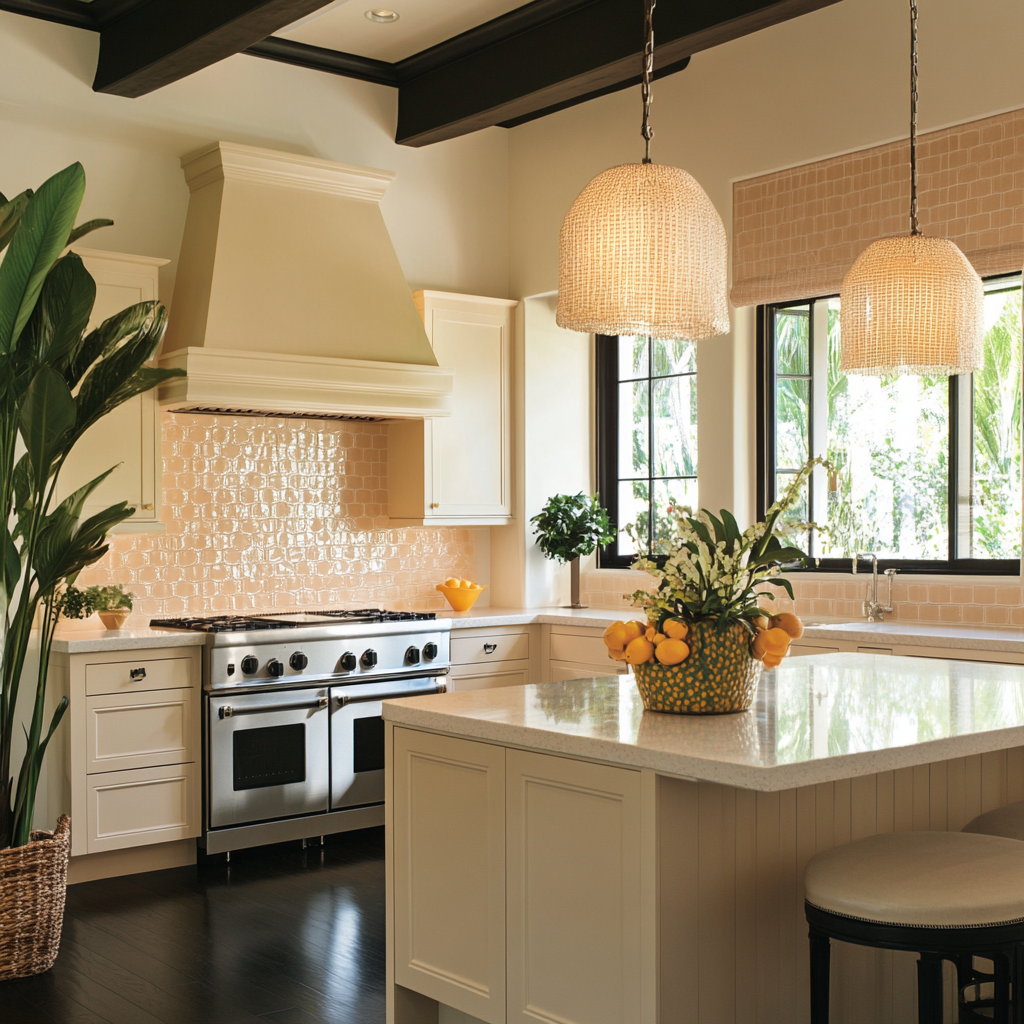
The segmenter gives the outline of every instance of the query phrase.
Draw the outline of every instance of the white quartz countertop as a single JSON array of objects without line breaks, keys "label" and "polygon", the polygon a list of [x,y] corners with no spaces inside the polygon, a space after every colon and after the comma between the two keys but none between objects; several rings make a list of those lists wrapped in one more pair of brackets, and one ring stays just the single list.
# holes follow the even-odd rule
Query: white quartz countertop
[{"label": "white quartz countertop", "polygon": [[153,629],[141,627],[115,630],[90,630],[79,628],[59,629],[54,639],[52,650],[56,653],[68,654],[91,653],[112,651],[150,649],[168,647],[201,646],[205,641],[205,634],[185,631]]},{"label": "white quartz countertop", "polygon": [[403,725],[501,744],[585,758],[760,791],[778,791],[1024,745],[1024,667],[935,659],[844,653],[801,657],[764,673],[754,708],[744,713],[715,716],[681,716],[644,711],[632,675],[451,693],[384,702],[384,719]]},{"label": "white quartz countertop", "polygon": [[453,629],[468,628],[481,628],[536,624],[595,627],[604,628],[617,620],[633,618],[645,619],[644,613],[635,609],[576,609],[569,607],[551,607],[547,608],[517,609],[483,608],[460,612],[448,610],[438,613],[437,618],[451,620]]},{"label": "white quartz countertop", "polygon": [[804,635],[809,638],[845,640],[876,645],[947,647],[966,650],[997,651],[1024,654],[1024,629],[1012,627],[976,626],[961,624],[930,624],[918,622],[894,621],[877,622],[838,620],[834,622],[811,616],[806,618]]}]

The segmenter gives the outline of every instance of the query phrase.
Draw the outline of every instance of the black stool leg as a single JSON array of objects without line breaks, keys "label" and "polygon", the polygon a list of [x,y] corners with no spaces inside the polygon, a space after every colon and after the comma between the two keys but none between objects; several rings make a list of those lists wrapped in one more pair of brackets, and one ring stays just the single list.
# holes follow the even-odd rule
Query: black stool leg
[{"label": "black stool leg", "polygon": [[994,1024],[1010,1024],[1010,1009],[1011,955],[995,954],[993,958],[994,994],[993,1020]]},{"label": "black stool leg", "polygon": [[928,954],[921,954],[917,964],[918,988],[918,1024],[943,1024],[942,959]]},{"label": "black stool leg", "polygon": [[828,935],[811,930],[809,934],[810,950],[810,1024],[828,1024],[829,1018],[830,960],[830,941]]},{"label": "black stool leg", "polygon": [[1009,954],[1012,958],[1010,971],[1012,988],[1011,999],[1011,1018],[1012,1024],[1024,1024],[1024,945],[1018,943]]}]

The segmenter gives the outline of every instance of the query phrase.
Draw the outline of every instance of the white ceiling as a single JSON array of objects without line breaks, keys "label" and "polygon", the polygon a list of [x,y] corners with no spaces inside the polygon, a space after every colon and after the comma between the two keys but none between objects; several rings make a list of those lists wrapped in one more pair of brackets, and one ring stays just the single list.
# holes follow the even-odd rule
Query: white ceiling
[{"label": "white ceiling", "polygon": [[[275,35],[300,42],[391,62],[397,61],[434,45],[523,5],[527,0],[336,0],[317,12],[278,31]],[[365,11],[372,8],[384,8],[396,11],[400,16],[398,21],[391,23],[374,23],[365,17]]]}]

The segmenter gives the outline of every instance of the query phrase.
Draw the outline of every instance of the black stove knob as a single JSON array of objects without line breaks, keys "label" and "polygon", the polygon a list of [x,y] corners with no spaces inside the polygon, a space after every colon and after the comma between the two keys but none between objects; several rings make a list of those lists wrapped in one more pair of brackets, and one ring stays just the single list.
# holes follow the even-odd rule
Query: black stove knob
[{"label": "black stove knob", "polygon": [[284,673],[284,665],[276,659],[270,659],[267,664],[267,670],[270,676],[275,677],[281,677]]},{"label": "black stove knob", "polygon": [[363,667],[368,669],[376,666],[378,658],[377,659],[377,654],[373,649],[368,649],[361,655],[361,663]]},{"label": "black stove knob", "polygon": [[241,661],[241,668],[243,673],[248,674],[252,674],[256,673],[259,667],[258,659],[252,655],[246,655]]},{"label": "black stove knob", "polygon": [[423,656],[426,660],[432,660],[438,656],[438,647],[436,643],[431,642],[426,644],[425,644],[422,650]]},{"label": "black stove knob", "polygon": [[420,663],[420,651],[416,646],[412,646],[407,649],[405,656],[405,662],[409,665],[415,665]]},{"label": "black stove knob", "polygon": [[292,669],[296,671],[302,671],[308,666],[308,658],[302,651],[296,651],[290,656],[289,663]]},{"label": "black stove knob", "polygon": [[345,671],[354,671],[357,665],[357,659],[354,653],[350,652],[345,652],[340,659],[340,666]]}]

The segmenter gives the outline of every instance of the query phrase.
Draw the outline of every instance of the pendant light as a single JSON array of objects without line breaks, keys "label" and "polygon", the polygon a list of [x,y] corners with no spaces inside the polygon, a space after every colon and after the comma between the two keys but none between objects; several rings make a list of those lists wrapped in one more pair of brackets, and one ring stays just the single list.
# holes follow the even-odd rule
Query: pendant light
[{"label": "pendant light", "polygon": [[979,276],[959,248],[949,239],[923,237],[918,222],[916,138],[918,93],[917,0],[910,0],[911,26],[911,97],[910,160],[911,180],[910,235],[876,240],[858,257],[844,279],[841,290],[841,368],[844,373],[883,376],[906,374],[949,376],[969,373],[981,366],[983,353],[983,287]]},{"label": "pendant light", "polygon": [[653,14],[656,0],[645,0],[645,44],[642,75],[644,162],[613,167],[594,178],[576,198],[562,224],[560,238],[560,281],[556,323],[573,331],[614,335],[643,335],[694,340],[724,334],[730,330],[727,296],[727,237],[721,217],[694,177],[678,168],[650,162],[650,113],[654,47]]}]

